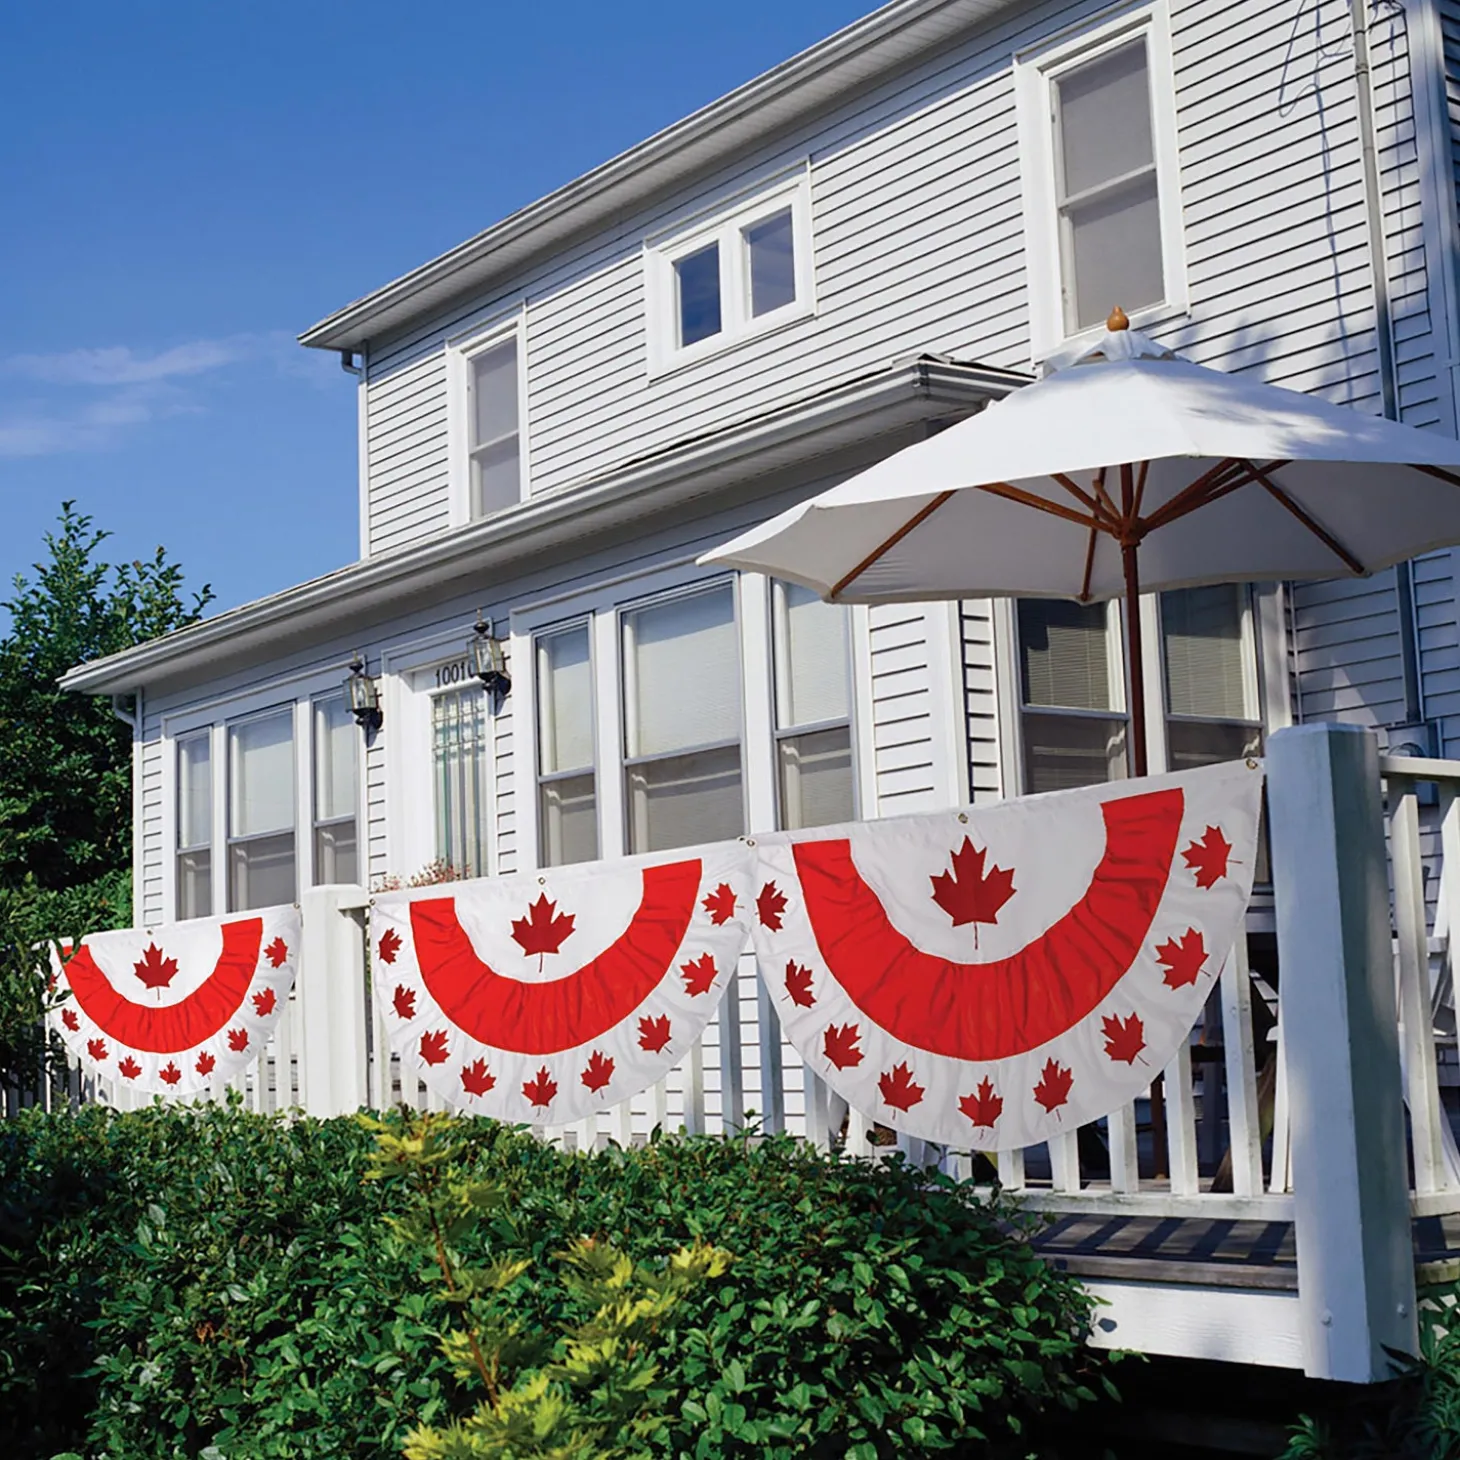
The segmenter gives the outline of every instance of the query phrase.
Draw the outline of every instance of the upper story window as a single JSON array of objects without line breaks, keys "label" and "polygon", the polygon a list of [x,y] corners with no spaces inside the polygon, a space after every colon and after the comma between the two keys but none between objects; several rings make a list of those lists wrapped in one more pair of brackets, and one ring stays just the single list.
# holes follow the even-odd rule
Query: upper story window
[{"label": "upper story window", "polygon": [[358,838],[356,817],[357,795],[357,755],[360,732],[341,693],[313,701],[313,827],[314,837],[313,878],[315,885],[359,882]]},{"label": "upper story window", "polygon": [[1064,340],[1101,326],[1117,304],[1140,325],[1184,307],[1184,276],[1181,252],[1179,180],[1175,146],[1173,88],[1168,24],[1164,4],[1146,10],[1016,61],[1021,151],[1026,161],[1023,181],[1033,354],[1040,359],[1057,350]]},{"label": "upper story window", "polygon": [[625,775],[630,852],[647,852],[737,837],[745,831],[741,744],[741,669],[733,583],[724,582],[629,609],[622,614]]},{"label": "upper story window", "polygon": [[210,916],[213,910],[212,887],[212,828],[213,824],[211,754],[212,730],[206,728],[179,738],[176,743],[177,806],[177,917],[184,919]]},{"label": "upper story window", "polygon": [[589,628],[586,622],[540,635],[536,641],[536,684],[538,719],[538,780],[540,864],[548,867],[592,860],[598,857],[593,685]]},{"label": "upper story window", "polygon": [[824,601],[803,586],[777,581],[772,588],[776,738],[780,825],[788,831],[852,820],[856,813],[851,724],[851,662],[848,609]]},{"label": "upper story window", "polygon": [[228,728],[228,910],[237,911],[294,902],[297,896],[295,829],[296,792],[293,706],[288,706],[233,723]]},{"label": "upper story window", "polygon": [[652,243],[646,253],[651,372],[669,368],[811,313],[814,307],[811,256],[809,180],[805,173],[677,236]]},{"label": "upper story window", "polygon": [[490,516],[521,501],[526,492],[525,411],[522,332],[517,324],[449,345],[447,352],[447,369],[451,507],[451,520],[458,524]]}]

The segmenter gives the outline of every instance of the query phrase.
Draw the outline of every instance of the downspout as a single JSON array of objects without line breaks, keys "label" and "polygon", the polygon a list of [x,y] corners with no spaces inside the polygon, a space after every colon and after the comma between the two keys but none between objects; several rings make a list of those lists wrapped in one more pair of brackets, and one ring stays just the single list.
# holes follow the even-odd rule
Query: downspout
[{"label": "downspout", "polygon": [[[1372,101],[1372,78],[1368,38],[1367,0],[1349,0],[1354,52],[1354,72],[1366,216],[1373,283],[1376,346],[1383,416],[1395,422],[1401,420],[1385,244],[1380,181]],[[1399,624],[1401,675],[1404,706],[1403,726],[1416,728],[1414,733],[1428,737],[1429,729],[1418,730],[1425,720],[1417,643],[1415,598],[1411,564],[1407,560],[1394,566],[1396,607]],[[1420,753],[1433,754],[1432,746],[1420,746]]]},{"label": "downspout", "polygon": [[[133,926],[143,926],[142,892],[143,888],[142,839],[139,833],[138,807],[140,802],[143,708],[143,689],[139,686],[132,695],[114,694],[110,697],[112,713],[132,730],[132,818],[131,843]],[[131,709],[126,708],[125,702],[129,697],[132,702]]]}]

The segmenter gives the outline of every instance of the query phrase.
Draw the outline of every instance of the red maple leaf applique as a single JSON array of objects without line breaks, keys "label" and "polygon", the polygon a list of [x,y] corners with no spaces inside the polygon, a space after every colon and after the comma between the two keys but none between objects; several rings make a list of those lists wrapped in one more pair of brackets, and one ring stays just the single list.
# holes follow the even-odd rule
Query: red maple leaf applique
[{"label": "red maple leaf applique", "polygon": [[975,1127],[992,1128],[1002,1112],[1004,1101],[995,1091],[990,1079],[986,1076],[978,1086],[976,1092],[960,1097],[959,1108],[970,1120]]},{"label": "red maple leaf applique", "polygon": [[544,954],[557,954],[562,944],[574,930],[575,916],[567,914],[555,914],[556,904],[548,899],[544,892],[531,904],[526,918],[514,919],[512,923],[512,936],[527,955],[538,954],[540,971]]},{"label": "red maple leaf applique", "polygon": [[1226,875],[1232,846],[1226,839],[1219,828],[1208,825],[1202,836],[1181,853],[1189,869],[1194,870],[1196,885],[1200,888],[1209,888]]},{"label": "red maple leaf applique", "polygon": [[909,1065],[903,1062],[894,1066],[891,1071],[880,1074],[878,1082],[883,1101],[893,1108],[906,1111],[923,1099],[925,1088],[914,1083]]},{"label": "red maple leaf applique", "polygon": [[685,983],[686,993],[693,996],[707,992],[712,985],[717,973],[713,956],[707,952],[691,962],[681,965],[681,973]]},{"label": "red maple leaf applique", "polygon": [[670,1041],[671,1024],[668,1015],[661,1015],[654,1018],[641,1017],[639,1021],[639,1045],[646,1051],[657,1054],[664,1050]]},{"label": "red maple leaf applique", "polygon": [[401,1018],[408,1021],[415,1017],[415,1001],[416,995],[414,991],[402,985],[397,985],[394,991],[392,1002],[395,1013]]},{"label": "red maple leaf applique", "polygon": [[202,1051],[195,1062],[195,1069],[200,1075],[207,1076],[212,1072],[216,1064],[216,1059],[209,1051]]},{"label": "red maple leaf applique", "polygon": [[380,938],[378,946],[378,954],[382,962],[393,965],[403,941],[394,928],[387,928]]},{"label": "red maple leaf applique", "polygon": [[479,1058],[463,1067],[460,1073],[461,1082],[465,1092],[474,1096],[484,1095],[494,1087],[496,1082],[495,1077],[489,1073],[485,1059]]},{"label": "red maple leaf applique", "polygon": [[268,987],[253,995],[252,1000],[256,1013],[260,1017],[266,1017],[274,1011],[277,1003],[275,989]]},{"label": "red maple leaf applique", "polygon": [[87,1042],[87,1050],[90,1057],[97,1062],[104,1062],[108,1056],[108,1048],[105,1041],[101,1039],[92,1039]]},{"label": "red maple leaf applique", "polygon": [[996,924],[999,911],[1014,894],[1013,870],[994,866],[984,872],[988,849],[976,849],[966,835],[960,848],[951,853],[951,870],[932,876],[932,898],[950,917],[954,927],[974,924],[975,948],[979,923]]},{"label": "red maple leaf applique", "polygon": [[423,1034],[420,1041],[419,1050],[420,1058],[426,1063],[433,1066],[444,1063],[448,1057],[447,1044],[447,1035],[445,1031],[438,1030]]},{"label": "red maple leaf applique", "polygon": [[249,1045],[249,1036],[246,1030],[242,1028],[233,1028],[228,1030],[227,1037],[230,1050],[240,1053],[246,1051]]},{"label": "red maple leaf applique", "polygon": [[824,1035],[823,1046],[825,1057],[840,1070],[859,1065],[863,1058],[863,1052],[858,1046],[859,1026],[850,1023],[842,1026],[829,1025]]},{"label": "red maple leaf applique", "polygon": [[612,1058],[605,1058],[600,1051],[594,1050],[591,1055],[587,1067],[582,1072],[580,1077],[583,1085],[592,1092],[596,1093],[605,1088],[611,1080],[614,1070],[614,1062]]},{"label": "red maple leaf applique", "polygon": [[1070,1068],[1059,1065],[1057,1061],[1051,1058],[1046,1061],[1040,1080],[1033,1090],[1034,1097],[1047,1113],[1052,1113],[1067,1103],[1073,1080],[1073,1074]]},{"label": "red maple leaf applique", "polygon": [[79,1019],[76,1013],[72,1010],[68,1008],[61,1011],[61,1018],[63,1023],[68,1030],[75,1032],[79,1030]]},{"label": "red maple leaf applique", "polygon": [[276,936],[264,950],[266,956],[271,966],[277,969],[285,963],[289,955],[287,945],[281,936]]},{"label": "red maple leaf applique", "polygon": [[135,973],[147,989],[166,988],[178,971],[178,965],[175,959],[164,956],[162,950],[154,943],[149,943],[141,959],[134,964]]},{"label": "red maple leaf applique", "polygon": [[757,915],[761,925],[772,931],[779,931],[783,925],[782,915],[787,907],[787,899],[779,890],[775,882],[771,881],[764,885],[756,899]]},{"label": "red maple leaf applique", "polygon": [[812,988],[812,975],[809,967],[788,960],[785,972],[785,984],[787,992],[792,1002],[802,1007],[812,1007],[816,1001]]},{"label": "red maple leaf applique", "polygon": [[534,1107],[545,1108],[554,1099],[558,1089],[557,1083],[550,1078],[548,1070],[544,1065],[533,1080],[524,1083],[522,1088],[524,1096]]},{"label": "red maple leaf applique", "polygon": [[1123,1020],[1118,1016],[1104,1016],[1102,1023],[1105,1037],[1105,1052],[1110,1059],[1133,1064],[1136,1058],[1146,1046],[1142,1020],[1133,1012]]},{"label": "red maple leaf applique", "polygon": [[174,1061],[170,1062],[159,1071],[159,1078],[170,1086],[178,1084],[183,1076]]},{"label": "red maple leaf applique", "polygon": [[1207,957],[1203,936],[1199,931],[1190,928],[1179,938],[1173,938],[1159,945],[1156,950],[1157,961],[1165,967],[1164,983],[1173,989],[1191,985],[1196,982]]},{"label": "red maple leaf applique", "polygon": [[734,915],[738,903],[733,891],[728,884],[721,883],[708,895],[704,898],[702,905],[705,911],[709,913],[711,921],[716,926],[722,925]]},{"label": "red maple leaf applique", "polygon": [[141,1073],[141,1067],[131,1055],[127,1056],[119,1062],[117,1067],[120,1074],[129,1080],[134,1079]]}]

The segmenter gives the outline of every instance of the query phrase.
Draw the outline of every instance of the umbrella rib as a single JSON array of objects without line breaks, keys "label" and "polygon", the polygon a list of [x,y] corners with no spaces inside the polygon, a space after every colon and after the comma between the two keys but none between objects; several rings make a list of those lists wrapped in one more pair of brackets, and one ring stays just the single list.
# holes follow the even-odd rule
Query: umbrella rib
[{"label": "umbrella rib", "polygon": [[1088,539],[1082,583],[1079,598],[1081,602],[1088,602],[1094,559],[1098,537],[1098,528],[1091,527]]},{"label": "umbrella rib", "polygon": [[[1258,480],[1259,469],[1251,464],[1232,458],[1227,458],[1184,488],[1158,509],[1141,525],[1143,532],[1152,531],[1215,501],[1234,490]],[[1279,461],[1270,463],[1263,470],[1272,471],[1286,463]]]},{"label": "umbrella rib", "polygon": [[1028,506],[1090,529],[1109,532],[1111,528],[1102,517],[1094,514],[1082,514],[1070,508],[1004,482],[977,484],[975,489]]},{"label": "umbrella rib", "polygon": [[1284,491],[1273,482],[1264,471],[1253,467],[1254,479],[1277,501],[1338,557],[1353,572],[1362,576],[1367,575],[1368,570],[1340,541],[1324,528]]},{"label": "umbrella rib", "polygon": [[[1051,479],[1087,507],[1093,516],[1102,516],[1102,505],[1100,500],[1088,493],[1069,477],[1065,473],[1050,473]],[[1103,486],[1097,481],[1097,491],[1102,498],[1104,497]],[[1114,513],[1110,513],[1111,526],[1115,525]]]},{"label": "umbrella rib", "polygon": [[943,505],[953,494],[952,489],[939,494],[910,518],[860,562],[846,575],[833,585],[829,598],[834,601],[845,588],[879,560],[900,541]]},{"label": "umbrella rib", "polygon": [[1460,486],[1460,477],[1441,468],[1430,465],[1419,465],[1411,464],[1413,469],[1455,486]]}]

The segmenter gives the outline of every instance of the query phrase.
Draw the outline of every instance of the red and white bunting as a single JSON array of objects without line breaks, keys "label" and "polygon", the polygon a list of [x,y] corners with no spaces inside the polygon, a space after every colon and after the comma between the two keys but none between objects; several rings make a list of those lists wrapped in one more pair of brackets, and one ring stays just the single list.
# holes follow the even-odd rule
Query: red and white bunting
[{"label": "red and white bunting", "polygon": [[1038,1143],[1108,1114],[1144,1090],[1186,1040],[1243,923],[1256,861],[1262,773],[1258,762],[1248,760],[1143,780],[1020,799],[974,810],[757,837],[753,933],[760,970],[774,996],[786,1032],[806,1063],[855,1108],[909,1134],[962,1148],[1007,1149]]},{"label": "red and white bunting", "polygon": [[653,1084],[685,1057],[725,994],[748,936],[748,848],[740,841],[657,856],[377,895],[371,906],[371,951],[377,1004],[394,1048],[432,1089],[457,1108],[514,1122],[564,1124],[620,1103]]},{"label": "red and white bunting", "polygon": [[70,995],[50,1017],[58,1034],[86,1071],[141,1091],[176,1096],[193,1094],[237,1073],[259,1057],[284,1010],[294,978],[300,935],[298,908],[283,906],[236,915],[90,935],[69,957],[55,959],[57,987]]}]

